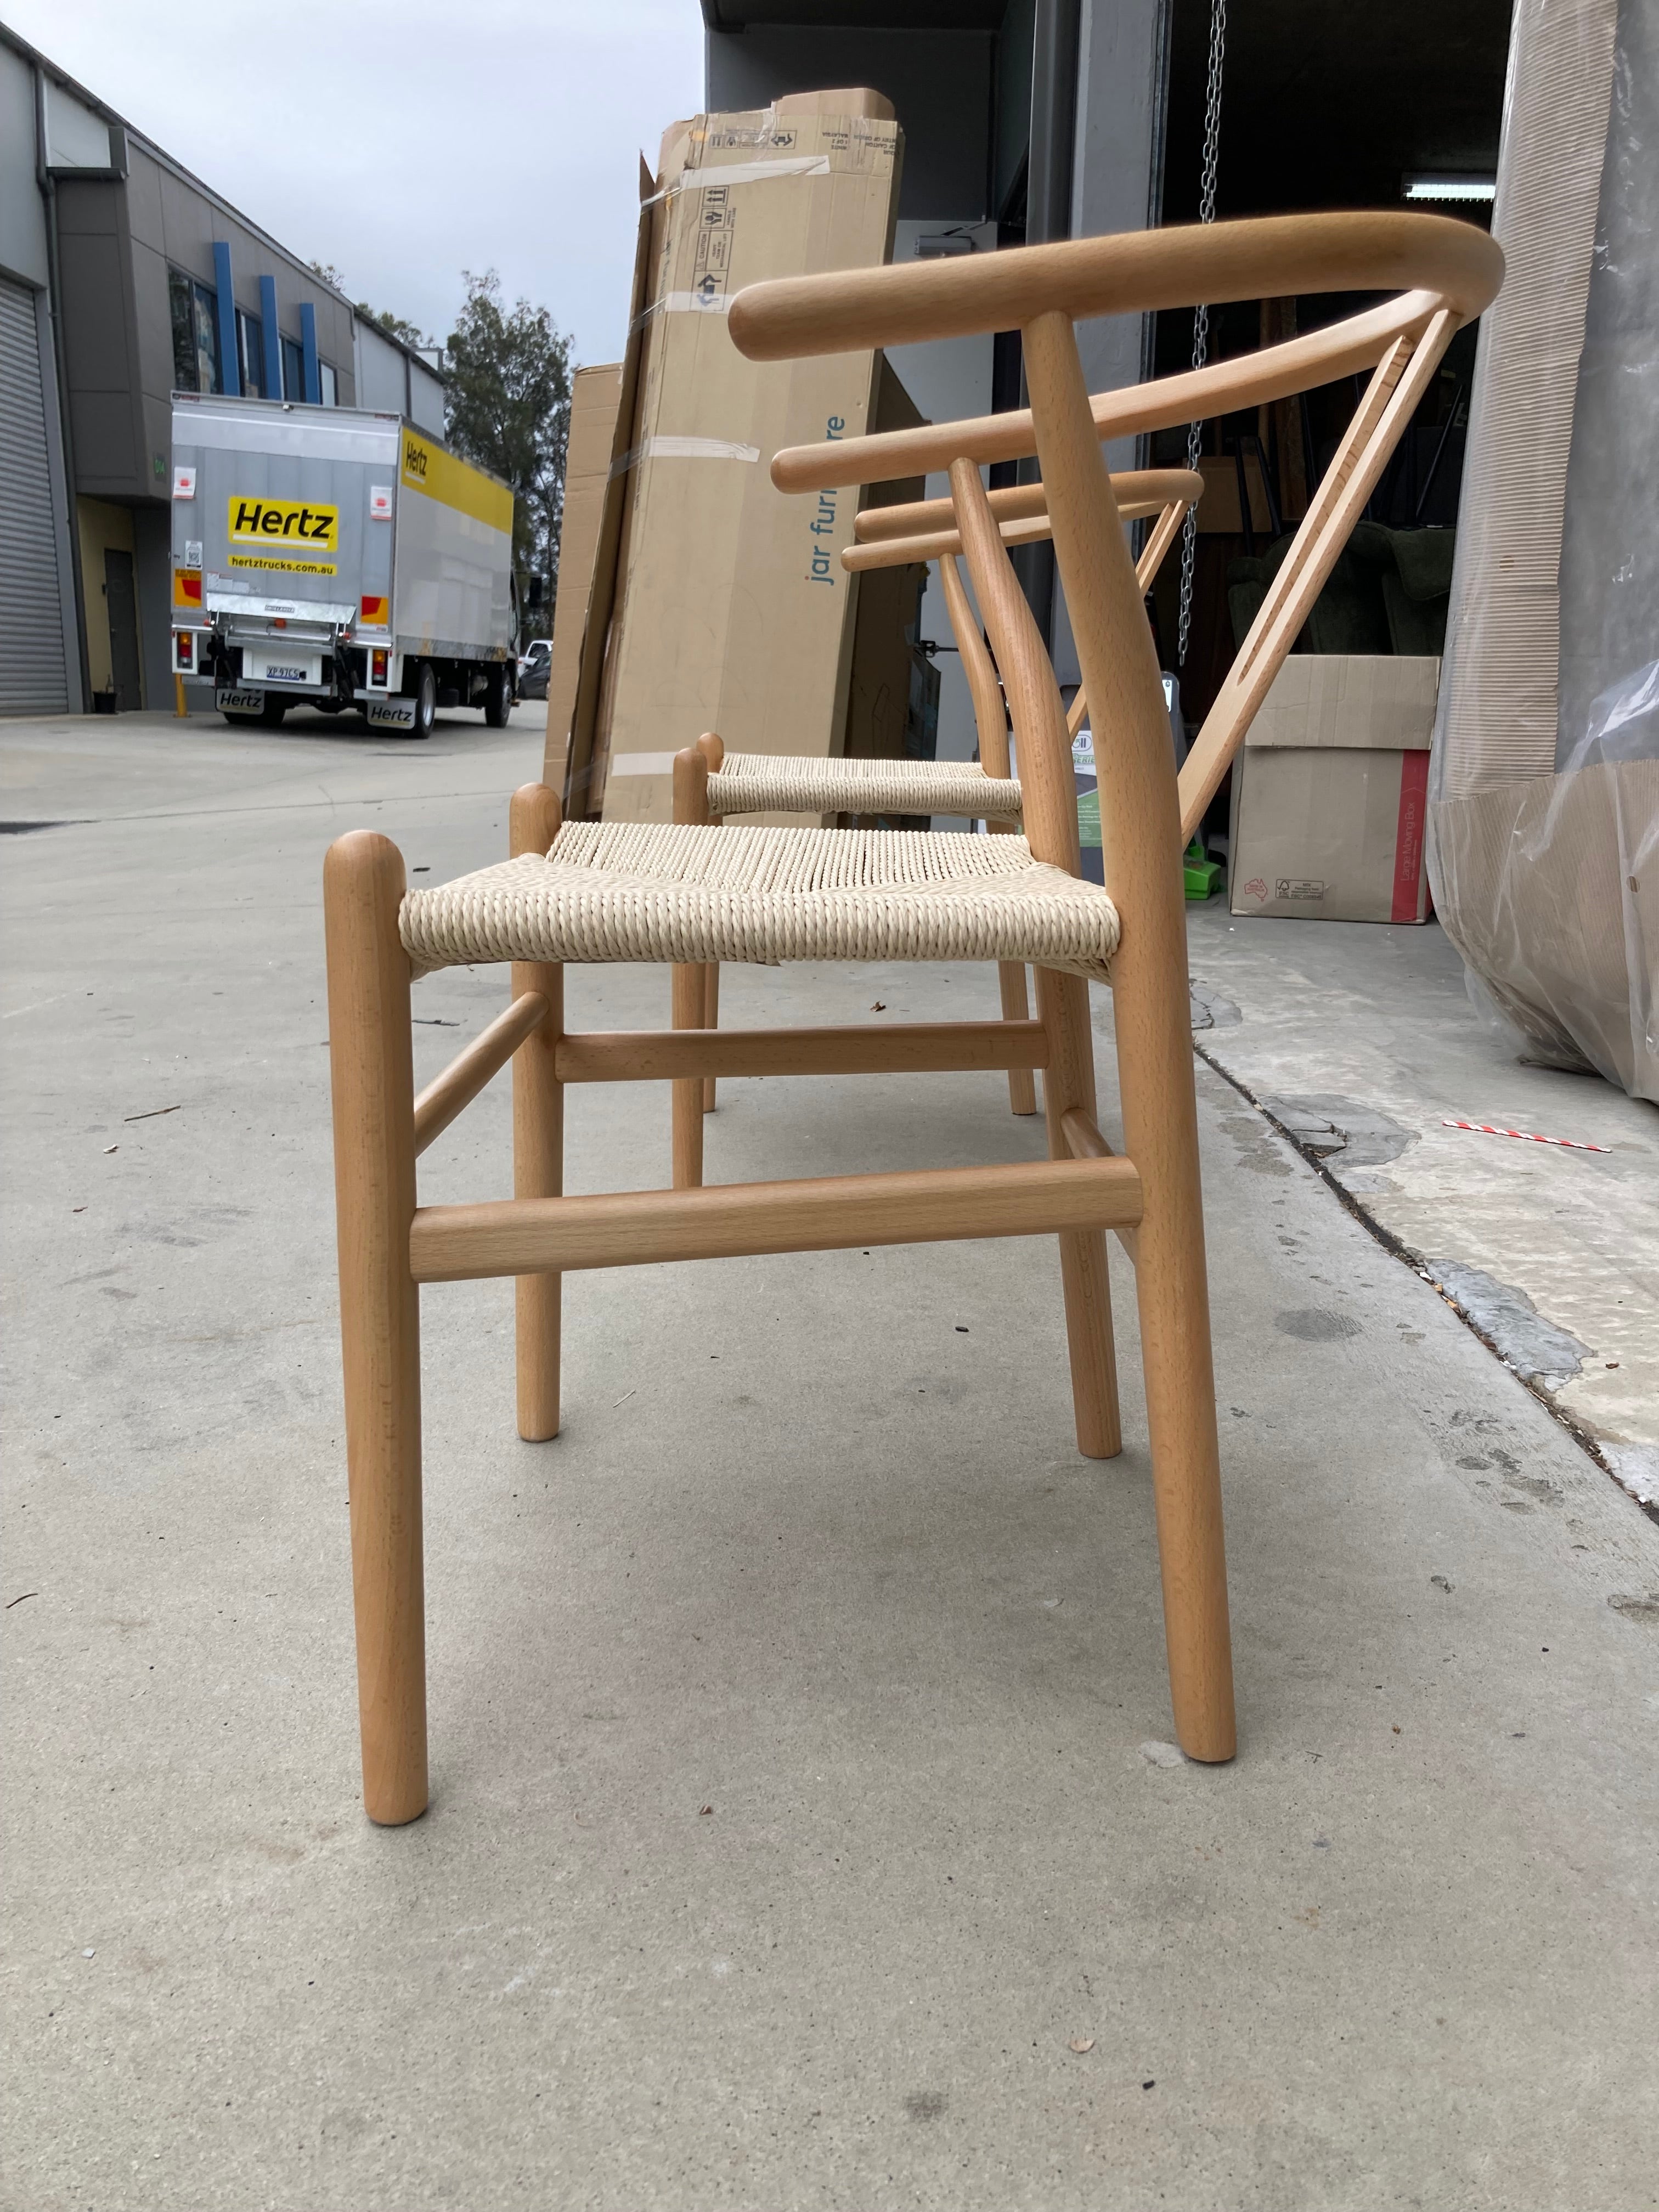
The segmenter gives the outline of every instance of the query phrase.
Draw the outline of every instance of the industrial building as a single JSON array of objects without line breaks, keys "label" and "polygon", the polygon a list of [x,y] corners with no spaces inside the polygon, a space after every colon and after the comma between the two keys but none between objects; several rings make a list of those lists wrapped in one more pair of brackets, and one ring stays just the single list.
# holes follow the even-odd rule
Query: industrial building
[{"label": "industrial building", "polygon": [[0,24],[0,714],[109,712],[170,706],[169,400],[173,389],[392,410],[441,434],[444,387],[436,359],[405,346],[364,318],[314,270],[10,31]]},{"label": "industrial building", "polygon": [[[1510,0],[1400,0],[1387,9],[1331,8],[1326,0],[1269,0],[1231,15],[1201,0],[702,0],[708,109],[752,110],[805,86],[871,86],[891,100],[905,137],[895,261],[1247,215],[1419,203],[1485,222],[1493,191],[1510,30]],[[1259,550],[1304,512],[1309,478],[1326,465],[1354,398],[1344,386],[1304,410],[1265,409],[1203,426],[1200,465],[1206,481],[1186,621],[1177,614],[1181,562],[1165,563],[1153,612],[1163,665],[1181,670],[1185,711],[1202,716],[1233,653],[1228,566]],[[1407,437],[1373,512],[1385,522],[1451,522],[1456,515],[1474,331],[1468,331]],[[891,359],[913,401],[932,420],[971,416],[1023,404],[1019,337],[1011,333],[894,349]],[[1079,334],[1091,391],[1120,387],[1188,366],[1194,317],[1183,310],[1091,322]],[[1298,328],[1297,301],[1241,302],[1211,319],[1209,358],[1245,351]],[[1048,547],[1030,546],[1016,562],[1066,684],[1079,675]],[[942,753],[972,745],[966,689],[946,666],[939,725]],[[1113,467],[1176,464],[1185,459],[1185,432],[1108,447]],[[949,635],[937,587],[930,587],[922,621],[934,636]],[[1306,303],[1315,320],[1341,309]]]}]

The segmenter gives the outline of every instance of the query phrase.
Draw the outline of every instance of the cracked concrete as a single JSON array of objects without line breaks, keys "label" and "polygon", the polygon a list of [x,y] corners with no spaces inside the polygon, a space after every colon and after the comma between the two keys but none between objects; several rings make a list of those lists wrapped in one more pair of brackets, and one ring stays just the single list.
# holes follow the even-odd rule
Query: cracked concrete
[{"label": "cracked concrete", "polygon": [[[1435,923],[1416,928],[1232,918],[1219,899],[1188,913],[1198,1047],[1249,1092],[1376,1226],[1439,1280],[1446,1293],[1575,1426],[1592,1437],[1610,1470],[1635,1496],[1659,1505],[1659,1110],[1591,1078],[1522,1064],[1469,1004],[1459,958]],[[1603,1146],[1603,1152],[1576,1151],[1449,1127],[1462,1119]],[[1206,1016],[1218,1004],[1238,1014],[1224,1024]]]}]

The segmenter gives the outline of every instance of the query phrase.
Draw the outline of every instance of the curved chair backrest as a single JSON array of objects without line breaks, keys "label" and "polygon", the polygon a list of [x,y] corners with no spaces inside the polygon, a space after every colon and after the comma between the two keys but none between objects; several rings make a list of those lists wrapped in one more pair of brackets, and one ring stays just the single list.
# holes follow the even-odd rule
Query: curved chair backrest
[{"label": "curved chair backrest", "polygon": [[[1020,328],[1030,409],[780,452],[772,479],[785,492],[858,485],[948,469],[963,545],[975,576],[1005,680],[1009,677],[997,627],[1018,667],[1020,763],[1032,849],[1059,860],[1076,837],[1064,719],[1030,678],[1028,623],[991,581],[1006,567],[1006,549],[977,471],[983,464],[1036,454],[1096,733],[1107,884],[1127,909],[1144,896],[1160,906],[1180,888],[1172,858],[1196,825],[1455,330],[1494,297],[1504,272],[1501,249],[1475,227],[1442,216],[1386,212],[1285,216],[1080,240],[951,260],[775,281],[750,288],[732,301],[727,323],[738,348],[751,358],[779,359]],[[1372,379],[1176,785],[1161,686],[1100,444],[1105,438],[1165,428],[1291,394],[1367,368]],[[1303,338],[1091,400],[1071,325],[1090,316],[1265,297],[1377,291],[1397,295]]]},{"label": "curved chair backrest", "polygon": [[[963,549],[953,500],[943,499],[901,507],[864,510],[855,520],[855,534],[865,542],[842,550],[842,565],[850,573],[938,560],[947,608],[969,686],[979,732],[981,764],[990,776],[1006,777],[1011,771],[1001,696],[984,640],[963,586],[957,561]],[[1202,496],[1205,483],[1199,472],[1171,469],[1115,473],[1109,478],[1121,520],[1127,522],[1157,515],[1158,521],[1135,563],[1135,587],[1145,598],[1187,513]],[[1037,542],[1053,536],[1042,485],[1038,483],[1000,488],[988,494],[988,505],[1006,546]],[[1075,738],[1088,712],[1087,690],[1079,685],[1066,718],[1068,738]]]}]

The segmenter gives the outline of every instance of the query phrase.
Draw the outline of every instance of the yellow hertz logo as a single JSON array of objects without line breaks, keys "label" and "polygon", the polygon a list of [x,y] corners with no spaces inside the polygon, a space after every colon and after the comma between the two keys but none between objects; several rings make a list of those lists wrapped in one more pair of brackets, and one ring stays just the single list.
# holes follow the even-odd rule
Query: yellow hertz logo
[{"label": "yellow hertz logo", "polygon": [[335,575],[338,538],[338,507],[331,504],[233,496],[228,502],[229,565],[234,568],[258,568],[294,573]]},{"label": "yellow hertz logo", "polygon": [[401,482],[405,489],[419,493],[489,528],[510,535],[513,528],[514,503],[512,492],[485,474],[440,447],[405,431],[402,443]]}]

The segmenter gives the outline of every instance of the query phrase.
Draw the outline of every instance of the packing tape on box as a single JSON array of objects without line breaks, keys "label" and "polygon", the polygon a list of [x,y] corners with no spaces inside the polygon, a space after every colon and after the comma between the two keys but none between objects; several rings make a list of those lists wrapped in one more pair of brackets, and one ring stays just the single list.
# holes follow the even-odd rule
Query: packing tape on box
[{"label": "packing tape on box", "polygon": [[728,310],[732,295],[723,293],[705,293],[682,291],[666,294],[644,308],[629,326],[630,336],[642,328],[659,313],[695,313],[723,317]]},{"label": "packing tape on box", "polygon": [[645,208],[669,199],[683,191],[794,177],[827,176],[831,173],[830,158],[827,153],[684,170],[677,179],[640,203]]},{"label": "packing tape on box", "polygon": [[648,438],[639,447],[624,453],[611,463],[609,473],[612,479],[630,471],[642,460],[674,458],[736,460],[751,464],[759,462],[759,448],[748,444],[709,438],[679,435],[660,435]]}]

